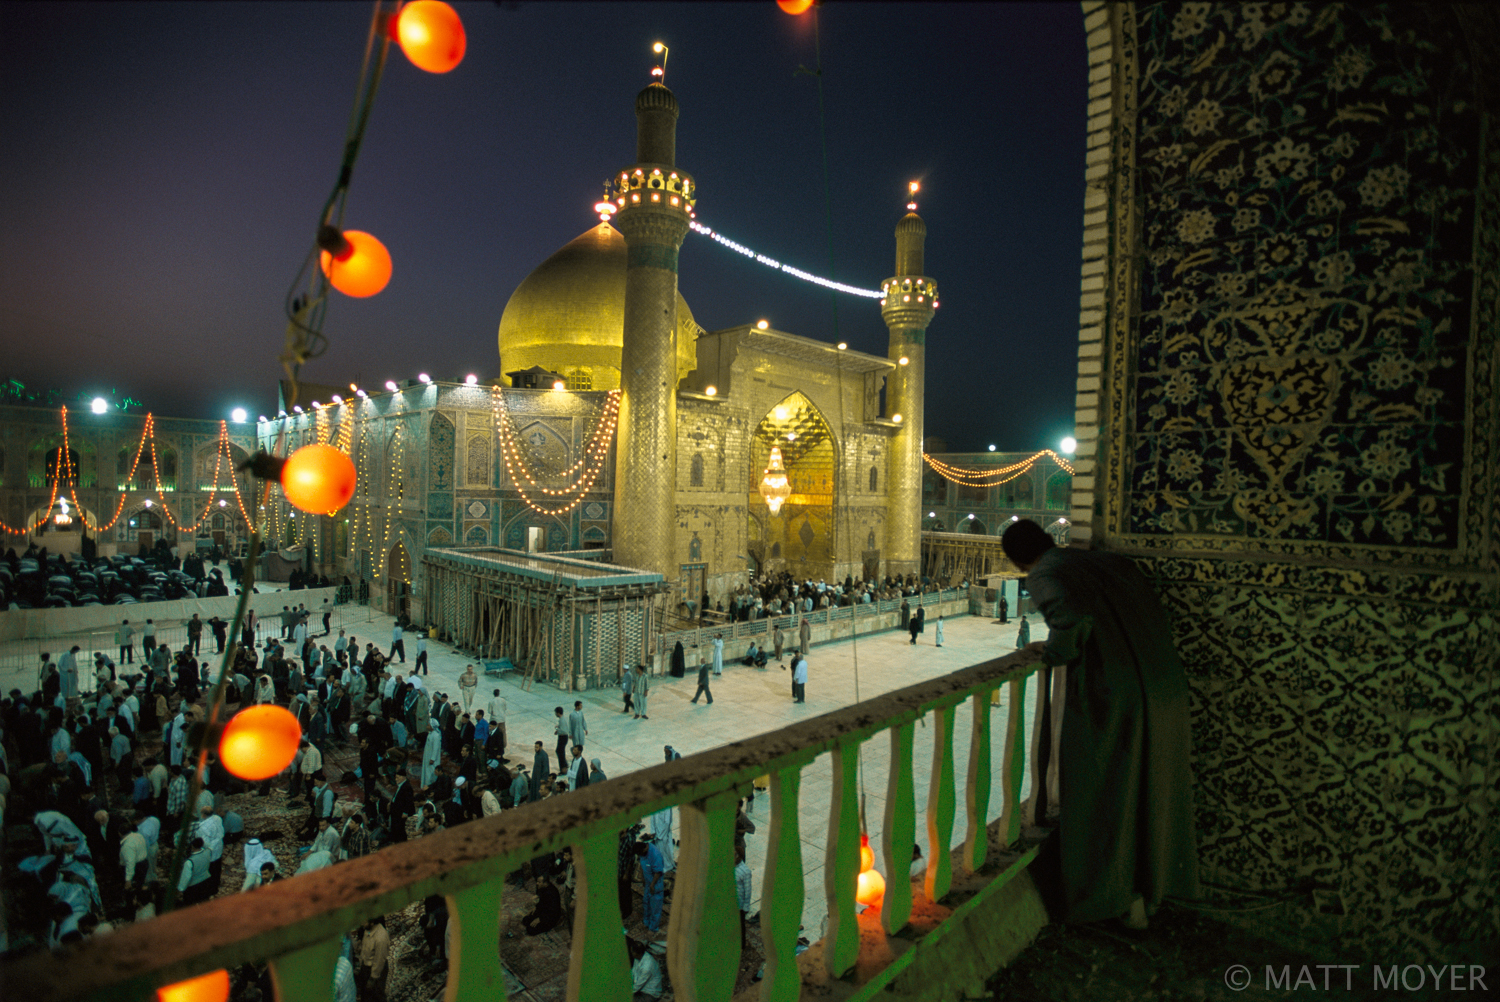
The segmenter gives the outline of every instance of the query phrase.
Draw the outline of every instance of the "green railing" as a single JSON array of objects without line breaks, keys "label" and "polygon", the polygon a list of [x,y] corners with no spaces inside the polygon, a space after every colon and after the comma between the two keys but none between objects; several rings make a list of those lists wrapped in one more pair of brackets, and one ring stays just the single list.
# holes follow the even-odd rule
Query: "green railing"
[{"label": "green railing", "polygon": [[[729,1002],[740,963],[740,931],[733,872],[736,804],[755,778],[769,774],[771,807],[761,905],[765,966],[760,999],[797,1000],[803,987],[795,952],[805,896],[798,810],[802,772],[826,751],[832,755],[832,779],[824,882],[829,918],[820,956],[826,972],[838,978],[853,970],[862,949],[854,895],[860,862],[858,760],[861,745],[884,734],[891,754],[878,864],[889,877],[878,923],[888,936],[909,925],[914,891],[906,879],[919,813],[915,796],[914,727],[926,717],[933,721],[934,740],[924,821],[931,849],[922,893],[940,903],[953,885],[955,868],[976,873],[987,860],[991,796],[1003,797],[998,823],[1001,845],[1015,845],[1025,816],[1044,816],[1051,733],[1050,676],[1035,652],[1021,651],[761,735],[623,776],[252,891],[188,907],[54,954],[35,954],[0,967],[0,985],[25,1002],[145,1002],[156,987],[221,968],[268,960],[279,998],[286,1002],[328,1002],[343,936],[366,921],[437,894],[447,896],[451,924],[447,1000],[504,1001],[499,915],[507,875],[541,854],[572,847],[577,886],[567,998],[576,1002],[629,1002],[633,994],[616,893],[618,833],[667,805],[681,809],[680,846],[667,931],[667,968],[677,998],[689,1002]],[[1031,854],[1024,854],[951,915],[846,997],[872,998],[925,947],[942,938],[978,901],[1019,872]],[[955,734],[968,731],[967,776],[958,791]],[[1030,739],[1024,723],[1027,684],[1040,671]],[[1020,800],[1030,746],[1038,750],[1031,763],[1031,798]],[[1003,742],[1001,776],[992,776],[991,742]],[[1000,687],[1008,688],[1003,714],[991,714]],[[958,811],[966,817],[962,842],[953,844]]]}]

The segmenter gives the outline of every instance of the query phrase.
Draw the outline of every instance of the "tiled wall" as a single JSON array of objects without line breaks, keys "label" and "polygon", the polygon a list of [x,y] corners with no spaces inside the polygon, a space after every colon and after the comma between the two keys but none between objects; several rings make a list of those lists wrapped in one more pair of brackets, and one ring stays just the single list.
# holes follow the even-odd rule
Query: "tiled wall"
[{"label": "tiled wall", "polygon": [[1473,64],[1497,40],[1472,11],[1446,5],[1084,4],[1090,78],[1073,539],[1135,555],[1162,591],[1194,689],[1194,764],[1202,872],[1217,884],[1265,891],[1294,890],[1310,910],[1313,894],[1367,957],[1457,962],[1492,951],[1500,931],[1495,892],[1500,838],[1500,701],[1497,692],[1497,397],[1495,320],[1500,147],[1483,115],[1494,81]]}]

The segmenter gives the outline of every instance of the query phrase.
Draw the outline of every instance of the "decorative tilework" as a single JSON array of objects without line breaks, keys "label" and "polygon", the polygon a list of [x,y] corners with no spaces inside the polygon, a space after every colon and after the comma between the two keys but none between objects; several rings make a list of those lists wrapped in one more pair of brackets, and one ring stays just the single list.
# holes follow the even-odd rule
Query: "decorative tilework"
[{"label": "decorative tilework", "polygon": [[429,468],[429,491],[450,491],[453,487],[453,473],[455,450],[455,428],[452,421],[445,415],[439,412],[433,415],[429,428],[428,464]]},{"label": "decorative tilework", "polygon": [[1462,483],[1478,121],[1470,64],[1451,20],[1405,5],[1338,17],[1334,8],[1185,5],[1143,7],[1139,22],[1143,57],[1156,65],[1139,93],[1137,160],[1144,238],[1126,476],[1133,491],[1125,531],[1141,534],[1365,544],[1452,550],[1458,541]]},{"label": "decorative tilework", "polygon": [[1271,891],[1314,886],[1338,897],[1349,948],[1387,963],[1438,956],[1477,960],[1500,935],[1494,908],[1500,804],[1500,639],[1500,510],[1496,503],[1496,307],[1500,292],[1500,143],[1481,113],[1500,99],[1500,82],[1486,66],[1500,33],[1475,12],[1452,6],[1163,3],[1101,8],[1113,62],[1089,114],[1109,114],[1109,162],[1091,162],[1086,210],[1106,215],[1109,246],[1102,289],[1082,296],[1086,323],[1104,325],[1100,348],[1080,355],[1080,388],[1097,389],[1097,440],[1092,544],[1134,555],[1162,594],[1192,686],[1196,811],[1204,876],[1220,884]]}]

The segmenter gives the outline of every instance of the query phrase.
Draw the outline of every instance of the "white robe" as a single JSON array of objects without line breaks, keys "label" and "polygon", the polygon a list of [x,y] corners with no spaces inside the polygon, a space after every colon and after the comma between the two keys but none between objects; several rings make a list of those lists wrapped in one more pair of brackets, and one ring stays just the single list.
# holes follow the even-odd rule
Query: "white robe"
[{"label": "white robe", "polygon": [[423,787],[430,786],[436,776],[441,759],[441,737],[436,720],[430,720],[430,724],[426,739],[422,760],[420,782]]},{"label": "white robe", "polygon": [[675,871],[675,847],[673,843],[674,809],[669,806],[651,815],[651,827],[654,838],[654,843],[661,854],[665,872]]}]

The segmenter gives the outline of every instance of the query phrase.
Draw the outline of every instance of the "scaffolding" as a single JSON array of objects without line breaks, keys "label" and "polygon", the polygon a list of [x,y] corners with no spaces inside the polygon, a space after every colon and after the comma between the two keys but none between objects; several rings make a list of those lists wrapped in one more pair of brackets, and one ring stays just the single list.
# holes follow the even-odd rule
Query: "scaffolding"
[{"label": "scaffolding", "polygon": [[427,549],[424,560],[431,611],[429,624],[459,649],[482,661],[507,662],[524,672],[527,687],[540,680],[568,691],[616,685],[625,665],[648,662],[649,639],[669,587],[661,574],[590,561],[490,547]]},{"label": "scaffolding", "polygon": [[999,536],[965,533],[944,533],[927,531],[922,533],[922,573],[924,577],[954,584],[964,580],[975,583],[992,578],[1014,578],[1023,576],[1019,570],[1002,552]]}]

